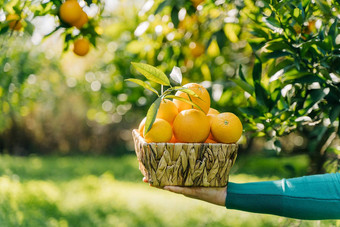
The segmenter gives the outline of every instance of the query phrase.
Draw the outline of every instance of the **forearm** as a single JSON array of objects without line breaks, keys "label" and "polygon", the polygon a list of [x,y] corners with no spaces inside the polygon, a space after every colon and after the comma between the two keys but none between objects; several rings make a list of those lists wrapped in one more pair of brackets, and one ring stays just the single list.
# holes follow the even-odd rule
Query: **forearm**
[{"label": "forearm", "polygon": [[327,174],[288,179],[284,179],[279,181],[272,181],[240,184],[228,183],[226,202],[227,209],[235,209],[252,212],[260,213],[273,214],[293,218],[314,220],[325,219],[340,219],[340,173],[335,174]]}]

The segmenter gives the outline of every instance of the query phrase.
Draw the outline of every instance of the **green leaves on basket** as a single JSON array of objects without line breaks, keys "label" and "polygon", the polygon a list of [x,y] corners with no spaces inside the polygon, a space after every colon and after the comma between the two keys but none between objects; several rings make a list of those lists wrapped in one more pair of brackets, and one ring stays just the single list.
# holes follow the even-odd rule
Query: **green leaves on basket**
[{"label": "green leaves on basket", "polygon": [[147,78],[147,79],[162,85],[169,86],[170,86],[170,82],[167,76],[160,70],[153,66],[146,64],[142,63],[138,63],[132,62],[131,64],[133,65],[135,69]]},{"label": "green leaves on basket", "polygon": [[153,103],[148,110],[146,118],[146,120],[143,135],[144,136],[149,132],[156,118],[157,114],[162,98],[160,97],[158,97]]},{"label": "green leaves on basket", "polygon": [[153,92],[159,96],[159,94],[156,89],[155,89],[150,85],[147,83],[143,81],[138,79],[134,79],[130,78],[131,79],[127,79],[124,81],[129,81],[137,84]]},{"label": "green leaves on basket", "polygon": [[[161,85],[161,94],[153,87],[150,84],[139,79],[131,78],[125,80],[125,81],[132,82],[139,85],[148,90],[154,93],[158,96],[148,110],[146,118],[145,128],[143,133],[144,135],[149,132],[156,118],[158,110],[163,99],[177,99],[187,103],[198,109],[204,111],[198,105],[192,102],[190,96],[201,99],[194,91],[188,88],[181,86],[182,80],[182,74],[179,67],[174,66],[168,78],[160,69],[144,63],[140,63],[132,62],[133,67],[144,76],[148,80],[157,84]],[[174,95],[178,90],[187,94],[190,100],[180,97]],[[168,87],[164,92],[163,90],[164,86]]]},{"label": "green leaves on basket", "polygon": [[164,98],[170,98],[179,100],[187,103],[195,107],[204,112],[201,107],[189,100],[185,99],[185,98],[173,95],[169,95]]}]

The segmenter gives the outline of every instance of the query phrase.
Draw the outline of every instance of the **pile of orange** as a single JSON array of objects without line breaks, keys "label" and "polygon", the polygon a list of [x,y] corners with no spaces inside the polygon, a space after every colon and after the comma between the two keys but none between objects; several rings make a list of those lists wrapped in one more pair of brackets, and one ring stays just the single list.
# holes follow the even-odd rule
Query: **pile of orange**
[{"label": "pile of orange", "polygon": [[60,6],[59,11],[59,15],[61,19],[61,20],[70,25],[73,26],[77,27],[79,29],[83,27],[88,21],[88,17],[87,15],[82,9],[79,4],[76,0],[67,0]]},{"label": "pile of orange", "polygon": [[[79,29],[80,29],[88,22],[88,18],[87,14],[83,11],[79,4],[76,0],[67,0],[60,6],[59,11],[59,15],[60,19],[66,23]],[[73,52],[78,55],[80,56],[84,56],[88,53],[90,45],[90,42],[85,38],[80,38],[75,41],[74,44]]]},{"label": "pile of orange", "polygon": [[150,130],[144,136],[144,130],[146,118],[143,119],[138,128],[140,135],[148,142],[168,142],[175,143],[179,142],[184,143],[236,143],[242,135],[242,123],[236,115],[230,112],[220,113],[216,109],[210,108],[210,96],[208,92],[203,86],[196,83],[190,83],[183,86],[183,87],[188,88],[195,92],[198,97],[193,96],[183,92],[177,91],[176,95],[191,101],[201,108],[198,108],[180,100],[176,99],[172,101],[167,99],[162,100],[157,113],[156,119]]}]

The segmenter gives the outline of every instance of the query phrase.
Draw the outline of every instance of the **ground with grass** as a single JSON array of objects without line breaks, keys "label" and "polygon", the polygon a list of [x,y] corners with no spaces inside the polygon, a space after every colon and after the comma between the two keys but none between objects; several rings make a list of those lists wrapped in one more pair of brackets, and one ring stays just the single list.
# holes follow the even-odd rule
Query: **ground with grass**
[{"label": "ground with grass", "polygon": [[[240,211],[230,210],[203,202],[190,199],[183,196],[150,187],[142,181],[142,176],[138,169],[138,164],[134,155],[120,157],[88,157],[84,156],[64,157],[42,157],[38,156],[22,157],[0,156],[0,226],[337,226],[336,221],[303,221],[279,217],[271,215],[254,214]],[[285,158],[253,156],[245,158],[240,157],[232,170],[230,180],[234,182],[246,182],[304,175],[309,163],[305,156],[300,156]]]}]

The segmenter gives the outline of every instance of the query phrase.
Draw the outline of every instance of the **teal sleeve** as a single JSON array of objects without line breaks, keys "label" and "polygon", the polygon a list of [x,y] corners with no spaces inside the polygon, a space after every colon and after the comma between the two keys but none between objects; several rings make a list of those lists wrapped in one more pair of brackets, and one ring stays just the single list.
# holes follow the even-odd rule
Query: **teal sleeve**
[{"label": "teal sleeve", "polygon": [[316,175],[280,180],[238,184],[229,182],[227,189],[226,206],[229,209],[234,209],[258,213],[272,214],[286,217],[311,220],[340,219],[340,173]]}]

